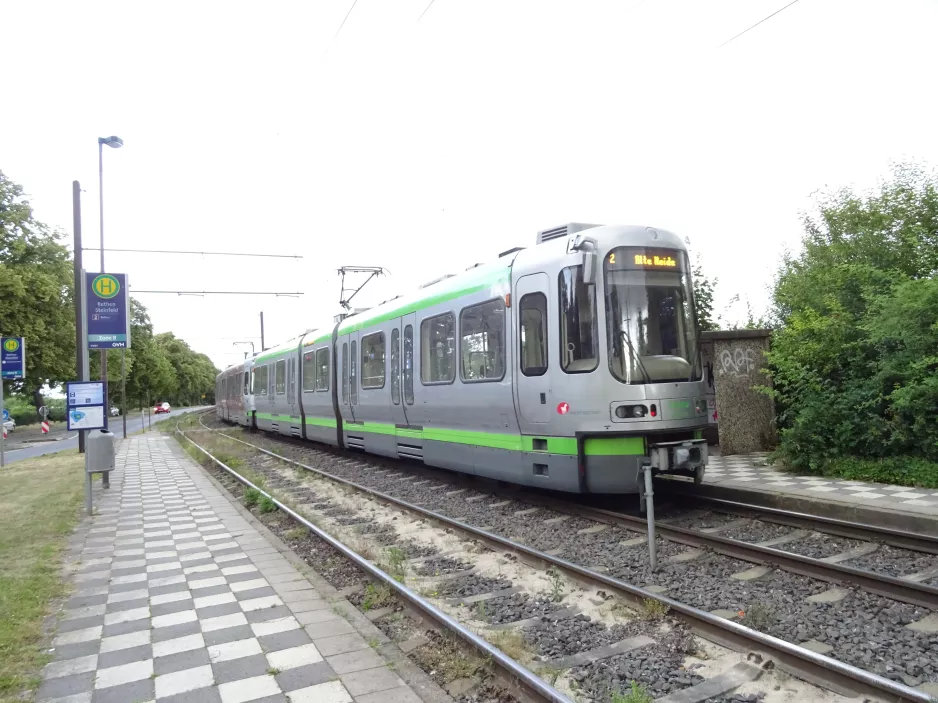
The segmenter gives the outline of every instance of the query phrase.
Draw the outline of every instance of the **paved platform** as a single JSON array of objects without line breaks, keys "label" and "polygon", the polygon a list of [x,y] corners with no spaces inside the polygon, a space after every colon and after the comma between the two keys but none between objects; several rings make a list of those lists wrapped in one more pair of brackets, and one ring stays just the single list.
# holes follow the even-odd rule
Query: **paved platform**
[{"label": "paved platform", "polygon": [[41,703],[196,703],[290,702],[295,703],[418,703],[422,701],[348,619],[335,612],[330,602],[231,502],[170,437],[152,435],[125,439],[118,451],[118,470],[112,473],[111,489],[96,494],[97,515],[84,521],[74,536],[68,566],[73,589],[60,614],[53,640],[53,661],[45,667],[37,699]]},{"label": "paved platform", "polygon": [[924,489],[815,476],[802,476],[782,471],[766,463],[767,454],[754,453],[734,456],[711,456],[701,490],[704,495],[756,503],[787,509],[795,509],[836,518],[857,520],[917,531],[938,530],[938,489]]}]

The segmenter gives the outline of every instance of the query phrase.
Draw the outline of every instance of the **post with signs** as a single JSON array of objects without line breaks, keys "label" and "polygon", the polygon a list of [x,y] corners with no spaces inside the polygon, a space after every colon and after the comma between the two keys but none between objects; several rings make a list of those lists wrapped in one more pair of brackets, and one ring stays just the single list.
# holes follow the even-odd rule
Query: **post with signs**
[{"label": "post with signs", "polygon": [[[128,279],[127,274],[85,273],[86,309],[85,328],[87,335],[87,348],[103,350],[114,349],[129,349],[131,341]],[[105,430],[107,427],[107,412],[105,412]],[[105,405],[109,402],[105,397]]]},{"label": "post with signs", "polygon": [[[104,441],[113,441],[110,433],[106,431],[106,411],[107,395],[105,382],[82,381],[82,382],[66,382],[66,411],[68,431],[83,431],[105,429],[106,437]],[[86,445],[85,460],[86,479],[85,486],[85,496],[87,514],[92,515],[92,474],[100,471],[107,478],[109,469],[95,464],[100,454],[91,442],[92,437],[88,436]],[[106,488],[109,482],[103,480]]]},{"label": "post with signs", "polygon": [[25,377],[26,360],[25,341],[23,337],[0,337],[0,417],[3,417],[0,421],[0,469],[5,465],[5,454],[6,422],[9,416],[3,405],[4,381],[8,379],[21,379]]}]

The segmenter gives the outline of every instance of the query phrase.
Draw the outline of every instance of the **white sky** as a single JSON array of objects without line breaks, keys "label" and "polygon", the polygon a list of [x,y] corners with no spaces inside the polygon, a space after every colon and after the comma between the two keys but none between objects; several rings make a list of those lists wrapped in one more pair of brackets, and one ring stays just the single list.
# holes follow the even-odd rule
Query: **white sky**
[{"label": "white sky", "polygon": [[[351,2],[164,2],[159,4],[39,1],[3,3],[0,60],[6,69],[0,125],[0,168],[28,191],[39,218],[71,235],[71,180],[82,182],[84,243],[96,246],[98,234],[97,136],[120,135],[127,146],[105,152],[106,247],[301,253],[303,261],[107,253],[107,269],[131,274],[131,289],[178,289],[304,291],[302,299],[235,296],[186,297],[140,294],[158,331],[172,330],[223,367],[241,357],[232,341],[258,336],[258,311],[265,310],[268,346],[329,320],[338,310],[338,265],[385,265],[394,275],[370,284],[355,302],[370,305],[447,272],[456,272],[512,246],[532,245],[536,230],[572,221],[660,226],[687,237],[719,284],[718,308],[737,292],[761,310],[781,251],[796,244],[811,192],[826,186],[871,186],[898,159],[938,163],[934,74],[938,4],[933,0],[802,0],[722,49],[721,43],[785,4],[787,0],[650,0],[606,1],[436,0],[418,24],[428,0],[359,0],[338,38],[332,40]],[[86,252],[86,269],[97,270],[97,252]]]}]

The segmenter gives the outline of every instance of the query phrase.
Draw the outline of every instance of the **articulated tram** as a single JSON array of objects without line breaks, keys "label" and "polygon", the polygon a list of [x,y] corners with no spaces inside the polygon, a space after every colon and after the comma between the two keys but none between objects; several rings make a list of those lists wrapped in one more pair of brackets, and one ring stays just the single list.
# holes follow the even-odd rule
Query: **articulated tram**
[{"label": "articulated tram", "polygon": [[413,292],[343,318],[330,329],[308,332],[222,372],[217,378],[217,409],[220,419],[274,433],[390,457],[417,460],[431,466],[560,491],[588,493],[639,493],[642,467],[703,478],[708,452],[702,432],[708,421],[687,248],[675,234],[650,227],[571,224],[538,233],[536,246],[504,252],[497,260],[430,282]]}]

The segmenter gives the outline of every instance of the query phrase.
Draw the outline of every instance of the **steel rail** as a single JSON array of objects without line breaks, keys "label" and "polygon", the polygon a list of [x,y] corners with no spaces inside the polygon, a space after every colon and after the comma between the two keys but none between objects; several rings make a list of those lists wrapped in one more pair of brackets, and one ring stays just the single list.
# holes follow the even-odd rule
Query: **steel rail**
[{"label": "steel rail", "polygon": [[372,563],[327,533],[290,507],[229,467],[185,434],[185,431],[179,430],[177,421],[176,432],[209,458],[213,462],[237,480],[271,500],[277,507],[345,556],[372,577],[390,587],[398,596],[447,629],[453,632],[481,653],[483,657],[491,659],[512,680],[521,685],[530,696],[552,703],[574,703],[570,698],[554,688],[541,678],[475,633],[469,630],[441,610]]},{"label": "steel rail", "polygon": [[639,606],[650,600],[660,602],[688,623],[705,638],[739,651],[762,651],[778,665],[804,679],[839,692],[855,695],[872,694],[896,703],[903,702],[933,703],[933,699],[926,693],[778,638],[757,631],[660,594],[654,593],[607,575],[535,549],[501,536],[325,471],[285,457],[230,435],[223,435],[228,439],[252,448],[281,461],[297,466],[390,503],[465,532],[497,546],[562,569],[582,581],[614,590]]},{"label": "steel rail", "polygon": [[693,499],[698,502],[709,503],[733,513],[752,513],[764,521],[798,527],[805,527],[818,531],[844,537],[880,542],[901,548],[938,555],[938,536],[863,523],[854,523],[844,520],[729,500],[705,496]]},{"label": "steel rail", "polygon": [[[838,563],[833,563],[783,550],[671,525],[664,522],[656,522],[656,531],[667,539],[694,547],[703,547],[724,555],[754,563],[771,563],[789,571],[826,581],[840,581],[853,584],[871,592],[896,600],[928,608],[932,610],[938,610],[938,587],[899,578]],[[646,525],[645,519],[605,509],[571,504],[544,497],[534,496],[527,501],[571,514],[589,518],[604,523],[618,523],[636,531],[642,531]]]}]

